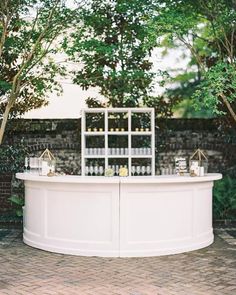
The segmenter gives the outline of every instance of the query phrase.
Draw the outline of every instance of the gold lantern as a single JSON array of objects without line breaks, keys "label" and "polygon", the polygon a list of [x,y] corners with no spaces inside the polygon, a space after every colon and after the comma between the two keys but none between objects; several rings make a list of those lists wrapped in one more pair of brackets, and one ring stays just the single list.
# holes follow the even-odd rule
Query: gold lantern
[{"label": "gold lantern", "polygon": [[189,165],[190,176],[204,176],[205,173],[206,175],[208,168],[208,160],[206,156],[202,150],[201,149],[197,149],[190,158]]},{"label": "gold lantern", "polygon": [[56,161],[55,158],[51,152],[47,149],[41,154],[40,158],[41,166],[41,173],[39,174],[46,176],[54,176],[55,174]]}]

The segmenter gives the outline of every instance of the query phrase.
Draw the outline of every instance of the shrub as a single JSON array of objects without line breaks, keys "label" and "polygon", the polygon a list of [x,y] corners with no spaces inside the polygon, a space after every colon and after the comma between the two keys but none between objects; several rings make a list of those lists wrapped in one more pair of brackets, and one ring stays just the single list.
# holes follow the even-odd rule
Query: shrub
[{"label": "shrub", "polygon": [[227,176],[220,180],[215,183],[213,191],[213,214],[215,219],[227,220],[236,220],[236,179]]},{"label": "shrub", "polygon": [[4,145],[0,146],[0,172],[1,174],[8,173],[13,173],[18,172],[23,170],[24,164],[24,159],[27,153],[27,149],[25,145],[22,143],[15,145]]}]

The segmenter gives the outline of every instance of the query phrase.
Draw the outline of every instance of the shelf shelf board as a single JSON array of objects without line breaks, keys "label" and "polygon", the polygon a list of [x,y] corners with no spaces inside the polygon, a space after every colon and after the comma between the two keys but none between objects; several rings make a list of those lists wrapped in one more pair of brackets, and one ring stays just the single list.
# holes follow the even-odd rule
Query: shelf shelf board
[{"label": "shelf shelf board", "polygon": [[108,131],[108,135],[119,135],[117,136],[123,135],[127,135],[130,133],[127,131]]},{"label": "shelf shelf board", "polygon": [[128,160],[129,156],[130,155],[109,155],[106,157],[111,158],[127,158]]},{"label": "shelf shelf board", "polygon": [[150,155],[131,155],[131,158],[151,158],[154,156]]},{"label": "shelf shelf board", "polygon": [[99,158],[105,158],[105,155],[85,155],[84,158],[96,158],[94,159]]},{"label": "shelf shelf board", "polygon": [[88,131],[84,132],[84,135],[87,136],[100,136],[98,135],[103,136],[105,135],[105,132],[103,131],[93,131],[89,132],[91,131]]},{"label": "shelf shelf board", "polygon": [[150,131],[131,131],[131,135],[139,136],[140,135],[152,135],[152,132]]}]

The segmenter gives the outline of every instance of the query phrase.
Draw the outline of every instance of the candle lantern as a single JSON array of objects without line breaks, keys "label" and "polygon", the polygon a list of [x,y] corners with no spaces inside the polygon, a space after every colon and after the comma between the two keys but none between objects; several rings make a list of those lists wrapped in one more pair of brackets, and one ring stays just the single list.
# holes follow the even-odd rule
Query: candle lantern
[{"label": "candle lantern", "polygon": [[206,156],[202,150],[201,149],[197,149],[190,158],[189,165],[190,176],[204,176],[205,173],[206,175],[208,168],[208,160]]},{"label": "candle lantern", "polygon": [[39,174],[46,176],[51,176],[55,175],[55,172],[56,162],[55,158],[51,152],[47,149],[41,154],[40,158],[41,164],[41,173]]}]

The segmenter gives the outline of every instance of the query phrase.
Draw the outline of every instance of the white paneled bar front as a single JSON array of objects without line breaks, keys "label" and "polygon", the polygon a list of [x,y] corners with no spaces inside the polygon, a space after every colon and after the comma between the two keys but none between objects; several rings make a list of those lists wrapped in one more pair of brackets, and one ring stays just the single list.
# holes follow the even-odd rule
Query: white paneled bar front
[{"label": "white paneled bar front", "polygon": [[174,254],[199,249],[210,245],[214,240],[212,225],[212,189],[214,180],[221,179],[222,174],[208,174],[203,177],[177,176],[129,177],[93,177],[71,176],[57,176],[53,177],[39,176],[27,173],[17,173],[16,177],[25,181],[24,231],[23,239],[26,244],[41,249],[59,253],[89,256],[116,257],[138,257]]}]

